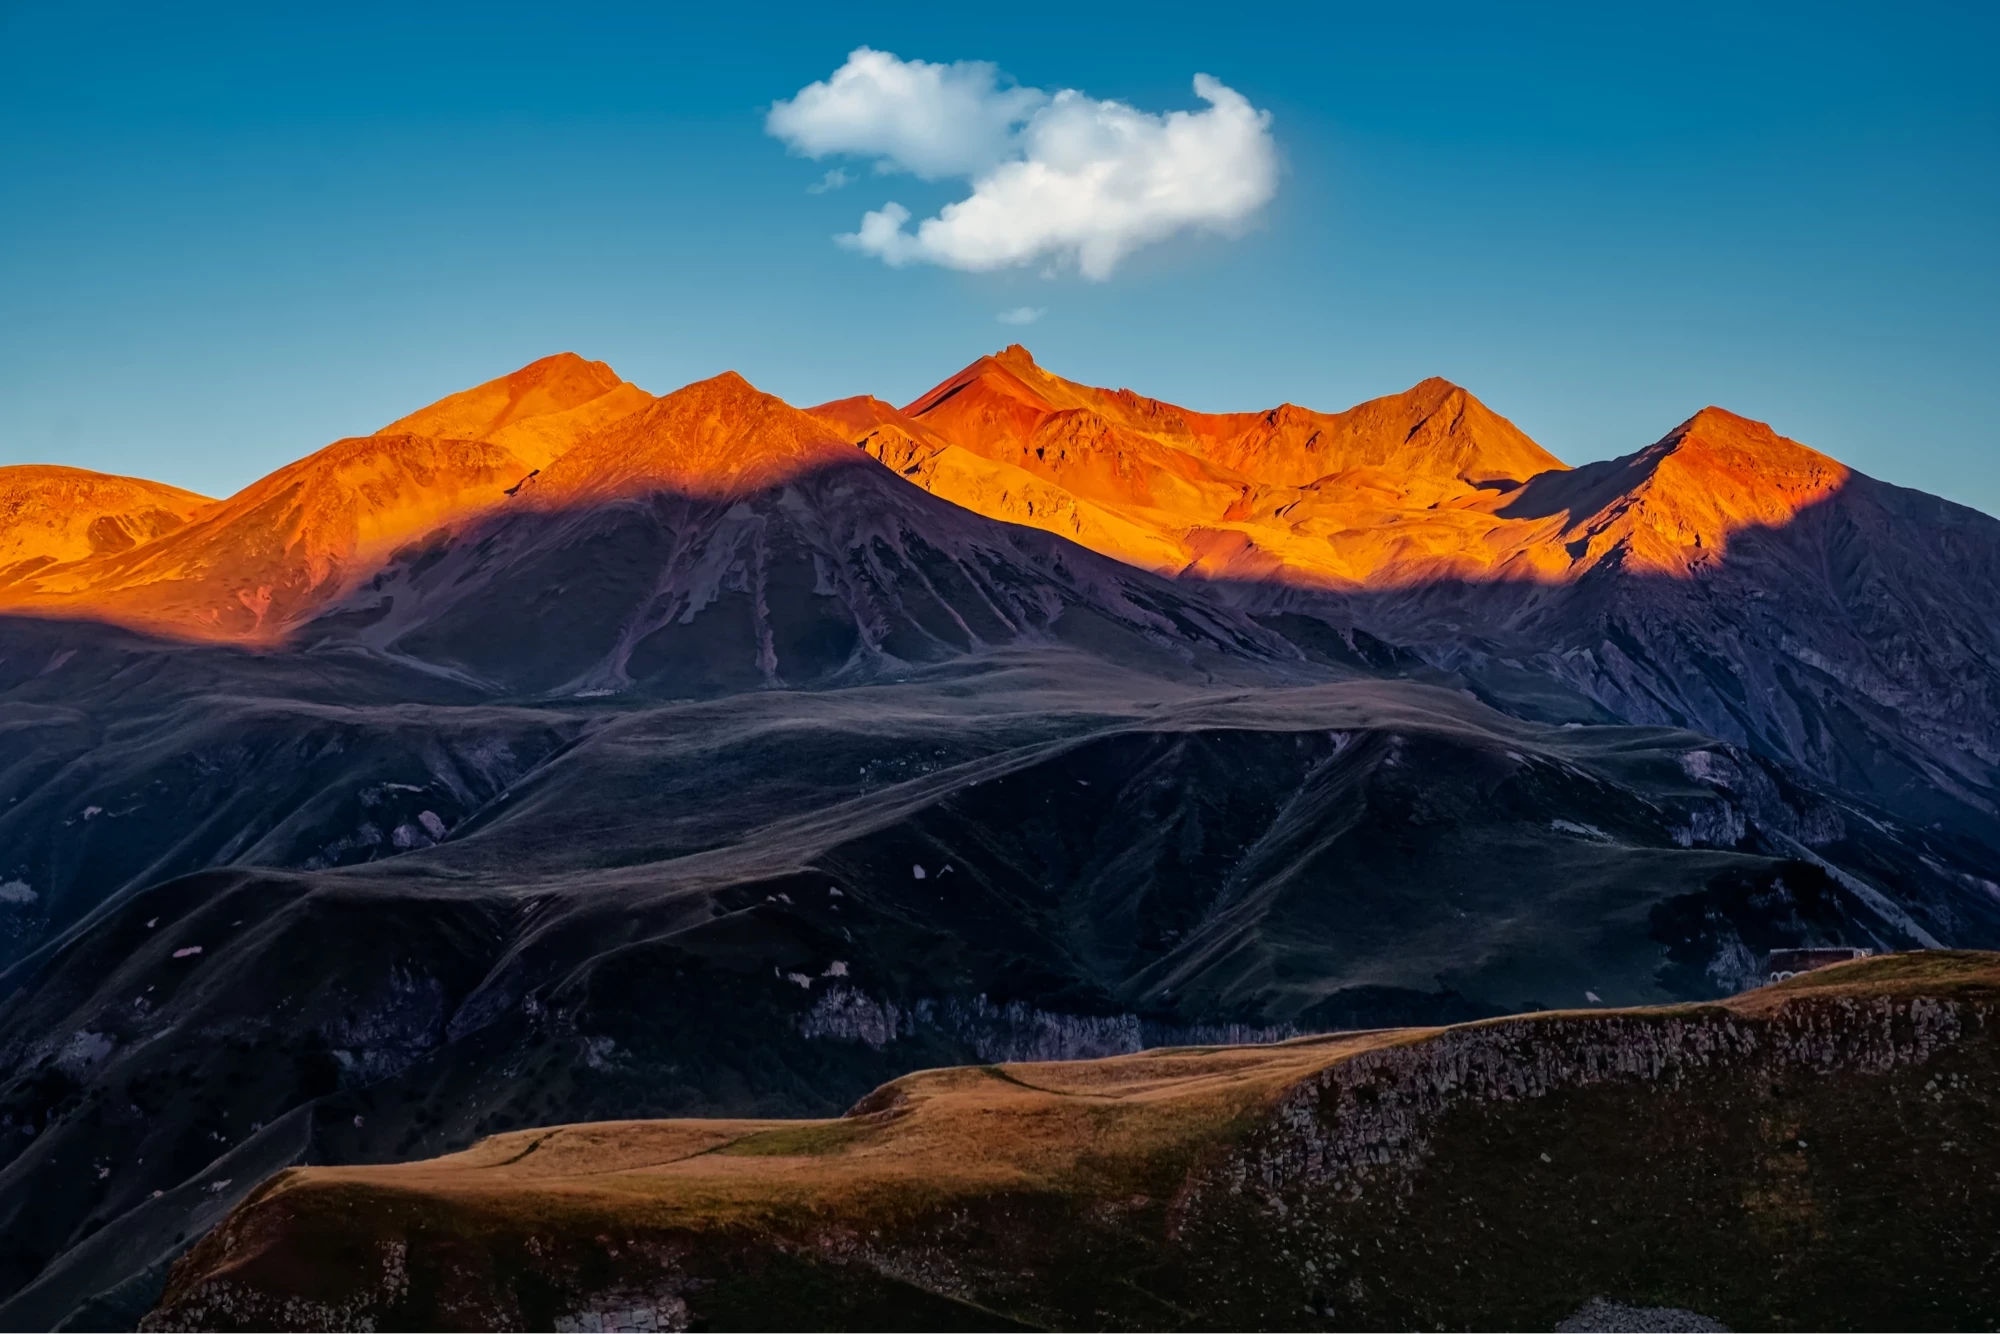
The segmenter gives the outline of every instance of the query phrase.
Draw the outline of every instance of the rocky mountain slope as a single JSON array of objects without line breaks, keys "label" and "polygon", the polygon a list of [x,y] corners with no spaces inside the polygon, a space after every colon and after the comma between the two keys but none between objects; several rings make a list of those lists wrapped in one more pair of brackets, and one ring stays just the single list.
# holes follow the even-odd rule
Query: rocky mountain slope
[{"label": "rocky mountain slope", "polygon": [[1735,1328],[1981,1328],[2000,1312],[1989,1242],[2000,1215],[1987,1127],[2000,1094],[2000,967],[1993,956],[1945,953],[1854,963],[1710,1006],[1563,1014],[1246,1047],[1164,1049],[1102,1061],[989,1065],[925,1072],[885,1084],[837,1120],[607,1122],[512,1132],[446,1158],[388,1166],[283,1171],[247,1199],[179,1264],[146,1329],[409,1328],[1546,1328],[1599,1298],[1699,1312]]},{"label": "rocky mountain slope", "polygon": [[1048,537],[978,516],[900,482],[814,419],[730,374],[689,386],[589,435],[481,518],[392,555],[365,585],[299,632],[307,642],[350,644],[429,664],[504,690],[692,695],[856,680],[1019,641],[1049,642],[1082,636],[1104,655],[1188,670],[1199,657],[1233,654],[1278,667],[1303,661],[1295,647],[1242,614],[1185,594],[1168,582]]},{"label": "rocky mountain slope", "polygon": [[208,498],[163,484],[54,465],[18,465],[0,468],[0,587],[28,578],[44,567],[125,550],[175,530],[213,503]]},{"label": "rocky mountain slope", "polygon": [[1746,746],[1873,800],[1907,820],[1993,847],[2000,796],[2000,521],[1863,476],[1759,423],[1710,407],[1637,453],[1571,471],[1459,388],[1437,381],[1330,416],[1287,406],[1262,414],[1208,415],[1059,379],[1013,347],[972,366],[899,412],[854,399],[816,409],[911,481],[985,514],[1047,529],[1145,567],[1204,582],[1233,605],[1364,628],[1496,691],[1522,671],[1563,682],[1622,719],[1694,728]]},{"label": "rocky mountain slope", "polygon": [[[266,706],[238,751],[222,751],[241,718],[221,714],[205,783],[169,782],[63,829],[129,886],[98,905],[80,876],[0,984],[1,1280],[15,1296],[0,1321],[100,1323],[156,1290],[170,1259],[265,1174],[289,1162],[371,1162],[448,1151],[483,1133],[568,1120],[665,1115],[831,1115],[881,1081],[927,1064],[1104,1056],[1164,1042],[1240,1040],[1385,1023],[1437,1022],[1526,1008],[1721,997],[1756,979],[1769,948],[1824,943],[1899,949],[1936,940],[2000,940],[2000,920],[1954,880],[1951,851],[1814,792],[1752,756],[1685,732],[1523,723],[1442,686],[1370,676],[1289,688],[1171,681],[1071,649],[1011,649],[838,690],[751,692],[633,709],[594,698],[511,706]],[[241,793],[198,827],[211,839],[241,820],[248,851],[175,843],[192,864],[234,863],[169,878],[113,860],[185,822],[171,802],[211,803]],[[355,673],[326,683],[343,694],[386,688]],[[231,696],[256,679],[209,659]]]},{"label": "rocky mountain slope", "polygon": [[[144,540],[42,563],[0,589],[0,1305],[24,1327],[136,1320],[179,1253],[267,1174],[291,1162],[370,1163],[443,1153],[491,1132],[600,1117],[832,1115],[882,1081],[927,1065],[1110,1056],[1165,1042],[1236,1041],[1550,1008],[1710,1001],[1755,982],[1772,947],[2000,947],[2000,867],[1982,737],[1991,732],[1992,521],[1858,477],[1760,427],[1711,411],[1633,459],[1563,471],[1503,420],[1441,381],[1343,413],[1198,414],[1061,380],[1010,349],[901,411],[865,397],[801,412],[729,374],[656,398],[580,357],[552,357],[302,460]],[[1395,579],[1321,577],[1372,552],[1394,556]]]},{"label": "rocky mountain slope", "polygon": [[375,435],[339,441],[172,525],[150,520],[149,541],[115,541],[0,582],[0,606],[38,615],[101,620],[171,637],[284,644],[298,627],[415,539],[504,503],[510,491],[608,413],[623,416],[651,397],[621,382],[604,365],[566,356],[549,358],[412,415]]}]

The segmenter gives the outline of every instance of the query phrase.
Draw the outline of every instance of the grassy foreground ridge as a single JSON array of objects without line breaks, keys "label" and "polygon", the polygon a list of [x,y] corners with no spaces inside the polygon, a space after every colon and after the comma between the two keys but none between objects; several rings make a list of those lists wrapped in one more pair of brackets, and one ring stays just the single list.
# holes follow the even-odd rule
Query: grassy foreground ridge
[{"label": "grassy foreground ridge", "polygon": [[887,1083],[838,1120],[604,1122],[503,1133],[449,1157],[396,1165],[288,1169],[265,1183],[180,1262],[145,1328],[1548,1328],[1592,1298],[1695,1310],[1739,1328],[1990,1328],[2000,1317],[2000,1153],[1990,1135],[2000,1094],[2000,955],[1935,950],[1843,964],[1713,1004],[1547,1013],[1444,1027],[1339,1034],[1265,1046],[1160,1049],[1103,1060],[934,1069]]}]

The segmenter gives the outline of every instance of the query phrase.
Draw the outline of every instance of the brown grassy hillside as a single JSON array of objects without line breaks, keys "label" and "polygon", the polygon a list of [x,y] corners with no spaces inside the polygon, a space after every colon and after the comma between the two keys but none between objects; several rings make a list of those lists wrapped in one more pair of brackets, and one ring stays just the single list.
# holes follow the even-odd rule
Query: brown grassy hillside
[{"label": "brown grassy hillside", "polygon": [[1594,1297],[1696,1310],[1741,1328],[1944,1328],[1991,1324],[2000,1307],[1991,1241],[2000,1222],[2000,1174],[1986,1133],[1999,1092],[2000,956],[1937,951],[1847,964],[1714,1005],[1551,1013],[1435,1029],[1382,1030],[1264,1046],[1166,1049],[1098,1061],[953,1068],[888,1083],[839,1120],[614,1122],[517,1132],[426,1163],[285,1171],[257,1191],[179,1265],[147,1328],[1432,1327],[1546,1328]]}]

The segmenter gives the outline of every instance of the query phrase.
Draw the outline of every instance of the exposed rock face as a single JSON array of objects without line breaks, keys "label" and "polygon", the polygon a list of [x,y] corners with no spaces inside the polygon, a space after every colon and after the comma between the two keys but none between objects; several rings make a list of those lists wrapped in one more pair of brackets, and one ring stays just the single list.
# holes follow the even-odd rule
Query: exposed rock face
[{"label": "exposed rock face", "polygon": [[1300,1035],[1296,1025],[1207,1024],[1179,1025],[1150,1022],[1130,1013],[1100,1016],[1051,1013],[1015,1000],[997,1006],[986,997],[926,999],[907,1007],[869,997],[855,988],[837,985],[822,991],[799,1021],[799,1030],[806,1038],[861,1042],[877,1049],[932,1029],[966,1045],[983,1061],[1068,1061],[1135,1053],[1148,1047],[1197,1043],[1279,1042]]},{"label": "exposed rock face", "polygon": [[1365,1053],[1300,1082],[1280,1099],[1268,1127],[1206,1179],[1192,1182],[1179,1203],[1191,1216],[1203,1210],[1209,1190],[1251,1195],[1275,1218],[1289,1217],[1293,1205],[1309,1198],[1356,1201],[1378,1191],[1401,1196],[1431,1157],[1436,1126],[1459,1105],[1525,1101],[1623,1079],[1677,1090],[1714,1071],[1753,1066],[1764,1079],[1781,1082],[1790,1074],[1878,1075],[1927,1062],[1936,1052],[1973,1038],[1985,1041],[1994,1016],[1986,1009],[1920,997],[1907,1001],[1843,999],[1781,1009],[1778,1018],[1743,1019],[1720,1008],[1681,1016],[1610,1016],[1566,1022],[1562,1042],[1550,1044],[1545,1020],[1495,1021]]}]

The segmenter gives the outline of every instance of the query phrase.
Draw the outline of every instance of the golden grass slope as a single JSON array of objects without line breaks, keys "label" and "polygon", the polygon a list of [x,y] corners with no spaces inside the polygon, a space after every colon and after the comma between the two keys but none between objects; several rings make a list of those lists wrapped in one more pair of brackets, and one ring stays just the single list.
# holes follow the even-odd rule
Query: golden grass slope
[{"label": "golden grass slope", "polygon": [[[263,1198],[354,1191],[427,1196],[523,1222],[585,1204],[641,1212],[651,1226],[721,1226],[745,1221],[810,1220],[836,1210],[925,1207],[946,1198],[1023,1188],[1096,1193],[1134,1188],[1166,1167],[1183,1169],[1202,1145],[1248,1127],[1304,1078],[1361,1054],[1431,1040],[1448,1029],[1410,1028],[1308,1037],[1269,1045],[1156,1049],[1107,1059],[959,1067],[919,1072],[882,1086],[839,1120],[697,1120],[607,1122],[518,1131],[491,1137],[458,1154],[406,1164],[295,1169],[277,1178]],[[2000,954],[1930,950],[1836,965],[1716,1003],[1743,1016],[1765,1016],[1802,997],[1851,998],[1905,995],[2000,998]],[[1538,1013],[1535,1024],[1629,1012],[1596,1009]],[[1628,1011],[1648,1016],[1697,1009],[1684,1005]],[[1510,1017],[1454,1027],[1469,1029],[1522,1022]]]},{"label": "golden grass slope", "polygon": [[964,1067],[922,1072],[884,1086],[842,1119],[823,1121],[712,1120],[608,1122],[510,1133],[490,1138],[462,1153],[414,1164],[300,1169],[276,1182],[273,1191],[335,1197],[357,1190],[454,1201],[492,1220],[531,1224],[538,1217],[584,1208],[644,1214],[649,1226],[797,1225],[832,1214],[925,1209],[951,1198],[1017,1190],[1126,1190],[1185,1158],[1193,1146],[1240,1128],[1298,1079],[1361,1050],[1421,1038],[1423,1029],[1302,1041],[1268,1047],[1162,1050],[1103,1060]]},{"label": "golden grass slope", "polygon": [[[1381,1327],[1439,1318],[1532,1329],[1592,1295],[1560,1292],[1567,1271],[1629,1273],[1636,1292],[1695,1292],[1739,1311],[1768,1291],[1763,1249],[1838,1258],[1888,1225],[1935,1251],[1937,1227],[1956,1238],[1982,1210],[1976,1194],[1885,1215],[1870,1200],[1885,1166],[1913,1152],[1949,1154],[1993,1095],[2000,955],[1938,951],[1846,963],[1714,1005],[1555,1012],[1440,1028],[1354,1032],[1264,1046],[1164,1049],[1101,1060],[940,1069],[890,1082],[838,1120],[612,1122],[513,1132],[425,1163],[288,1169],[257,1190],[178,1266],[147,1329],[415,1320],[429,1327],[496,1327],[551,1318],[516,1303],[640,1303],[662,1327],[684,1327],[692,1307],[716,1327],[863,1327],[961,1318],[971,1326]],[[1419,1253],[1431,1228],[1504,1256],[1514,1229],[1533,1228],[1537,1275],[1471,1273]],[[1751,1268],[1712,1288],[1701,1265],[1657,1253],[1663,1237],[1706,1236],[1731,1218],[1741,1219]],[[1803,1193],[1798,1158],[1810,1137],[1833,1156],[1850,1203]],[[1932,1122],[1908,1147],[1883,1138],[1909,1103]],[[1631,1156],[1659,1178],[1622,1201]],[[1633,1211],[1624,1251],[1604,1250],[1620,1211]],[[1796,1310],[1846,1309],[1837,1293],[1815,1290]],[[500,1270],[517,1263],[537,1272],[525,1287]],[[1703,1227],[1687,1235],[1677,1191]],[[1660,1137],[1686,1162],[1661,1159]]]}]

